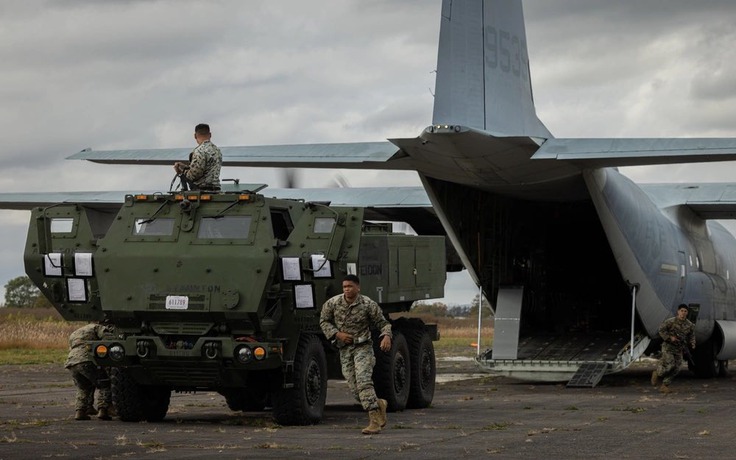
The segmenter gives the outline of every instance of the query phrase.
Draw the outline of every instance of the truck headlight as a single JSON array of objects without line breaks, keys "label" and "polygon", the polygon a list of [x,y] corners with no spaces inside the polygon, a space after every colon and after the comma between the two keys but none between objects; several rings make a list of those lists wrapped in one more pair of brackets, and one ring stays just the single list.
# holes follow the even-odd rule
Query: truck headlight
[{"label": "truck headlight", "polygon": [[243,363],[247,363],[251,360],[253,356],[253,352],[249,347],[245,346],[239,346],[235,351],[235,356],[239,362]]},{"label": "truck headlight", "polygon": [[119,344],[114,344],[109,347],[109,357],[114,361],[122,361],[125,356],[125,351],[123,347]]}]

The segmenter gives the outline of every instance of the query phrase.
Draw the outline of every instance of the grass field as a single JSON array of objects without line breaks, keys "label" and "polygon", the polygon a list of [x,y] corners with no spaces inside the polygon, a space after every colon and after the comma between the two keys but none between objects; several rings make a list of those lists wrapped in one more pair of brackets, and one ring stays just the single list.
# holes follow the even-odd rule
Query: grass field
[{"label": "grass field", "polygon": [[[84,323],[64,321],[55,309],[26,309],[0,308],[0,365],[23,364],[64,363],[68,349],[68,336]],[[438,356],[455,355],[474,356],[477,339],[477,319],[436,318],[424,315],[408,315],[403,316],[419,317],[427,323],[437,323],[441,339],[433,344]],[[490,320],[484,319],[481,337],[481,349],[487,348],[492,340],[493,332]]]}]

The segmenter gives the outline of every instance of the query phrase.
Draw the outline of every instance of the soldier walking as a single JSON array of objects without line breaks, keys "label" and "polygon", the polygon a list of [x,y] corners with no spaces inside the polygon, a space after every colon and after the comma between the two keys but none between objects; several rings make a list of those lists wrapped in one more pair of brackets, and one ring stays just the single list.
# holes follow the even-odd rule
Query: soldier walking
[{"label": "soldier walking", "polygon": [[651,378],[651,382],[653,386],[657,386],[662,378],[662,384],[659,389],[662,393],[670,393],[669,385],[679,372],[683,359],[683,353],[688,351],[684,347],[695,348],[694,324],[687,319],[688,311],[688,307],[685,303],[678,306],[676,316],[668,319],[663,322],[659,329],[659,334],[663,340],[661,348],[661,357],[657,369],[653,371]]},{"label": "soldier walking", "polygon": [[320,326],[325,336],[339,348],[342,371],[350,389],[359,400],[363,408],[369,415],[369,425],[362,430],[362,434],[378,434],[387,422],[386,408],[387,400],[377,398],[372,379],[372,373],[376,361],[373,350],[371,335],[371,327],[380,330],[380,349],[384,352],[390,351],[392,342],[391,324],[386,320],[378,304],[366,296],[360,294],[360,281],[356,275],[346,275],[342,282],[343,294],[335,296],[326,301],[322,308],[320,318]]}]

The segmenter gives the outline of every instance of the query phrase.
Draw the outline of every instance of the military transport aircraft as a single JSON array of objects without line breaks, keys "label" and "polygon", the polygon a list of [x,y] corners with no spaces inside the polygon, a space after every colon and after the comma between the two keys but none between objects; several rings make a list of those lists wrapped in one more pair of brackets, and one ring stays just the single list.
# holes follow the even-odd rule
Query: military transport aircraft
[{"label": "military transport aircraft", "polygon": [[[736,358],[736,281],[736,238],[714,219],[733,218],[736,207],[736,184],[675,184],[637,185],[616,169],[625,166],[736,160],[736,139],[702,138],[647,139],[556,139],[535,114],[521,0],[444,0],[442,7],[433,122],[417,136],[370,143],[253,146],[222,148],[225,166],[317,167],[415,170],[419,175],[425,190],[395,188],[383,191],[383,206],[403,215],[419,233],[445,232],[460,261],[496,307],[493,349],[478,356],[478,365],[491,372],[537,380],[568,380],[572,385],[593,386],[607,373],[620,371],[656,345],[658,325],[681,303],[689,304],[698,342],[690,368],[700,377],[726,375],[728,359]],[[114,164],[169,164],[187,156],[189,149],[161,149],[157,150],[82,151],[69,158]],[[305,190],[289,191],[310,201],[317,192],[327,201],[381,206],[377,197],[358,190],[351,194],[341,189],[339,194]],[[0,200],[5,209],[53,201],[29,194],[14,201],[5,195]],[[414,206],[392,207],[405,192]],[[267,189],[266,194],[280,195],[287,192]]]}]

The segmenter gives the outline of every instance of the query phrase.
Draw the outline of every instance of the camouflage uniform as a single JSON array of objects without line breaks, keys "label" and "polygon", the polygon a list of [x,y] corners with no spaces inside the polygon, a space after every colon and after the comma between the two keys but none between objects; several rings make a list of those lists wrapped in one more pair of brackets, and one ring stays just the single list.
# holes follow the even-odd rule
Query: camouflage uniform
[{"label": "camouflage uniform", "polygon": [[195,189],[202,190],[220,190],[220,173],[222,161],[222,155],[220,149],[207,139],[197,146],[192,153],[190,159],[189,168],[185,173],[186,178],[192,183]]},{"label": "camouflage uniform", "polygon": [[111,391],[109,377],[105,371],[97,367],[92,358],[92,352],[86,341],[93,340],[99,340],[108,331],[103,325],[91,323],[76,330],[69,337],[70,351],[65,366],[72,374],[74,382],[77,387],[77,395],[74,409],[85,413],[94,412],[94,389],[99,388],[99,396],[98,407],[105,410],[111,406]]},{"label": "camouflage uniform", "polygon": [[[379,329],[382,336],[386,335],[392,337],[391,325],[384,317],[379,305],[368,297],[359,294],[355,301],[349,305],[345,299],[344,294],[340,294],[329,299],[322,307],[320,318],[320,327],[327,338],[334,341],[340,350],[340,357],[343,374],[351,391],[359,399],[364,410],[371,411],[379,409],[378,401],[372,379],[372,374],[375,363],[371,334],[371,328]],[[353,336],[354,340],[352,344],[347,345],[334,338],[338,332],[344,332]]]},{"label": "camouflage uniform", "polygon": [[[659,335],[664,341],[661,347],[661,357],[656,372],[658,376],[662,378],[665,386],[669,385],[674,378],[679,372],[683,359],[683,347],[689,344],[691,348],[695,348],[694,324],[686,318],[681,320],[676,317],[672,317],[664,321],[659,329]],[[677,337],[678,341],[674,343],[670,341],[672,336]]]}]

